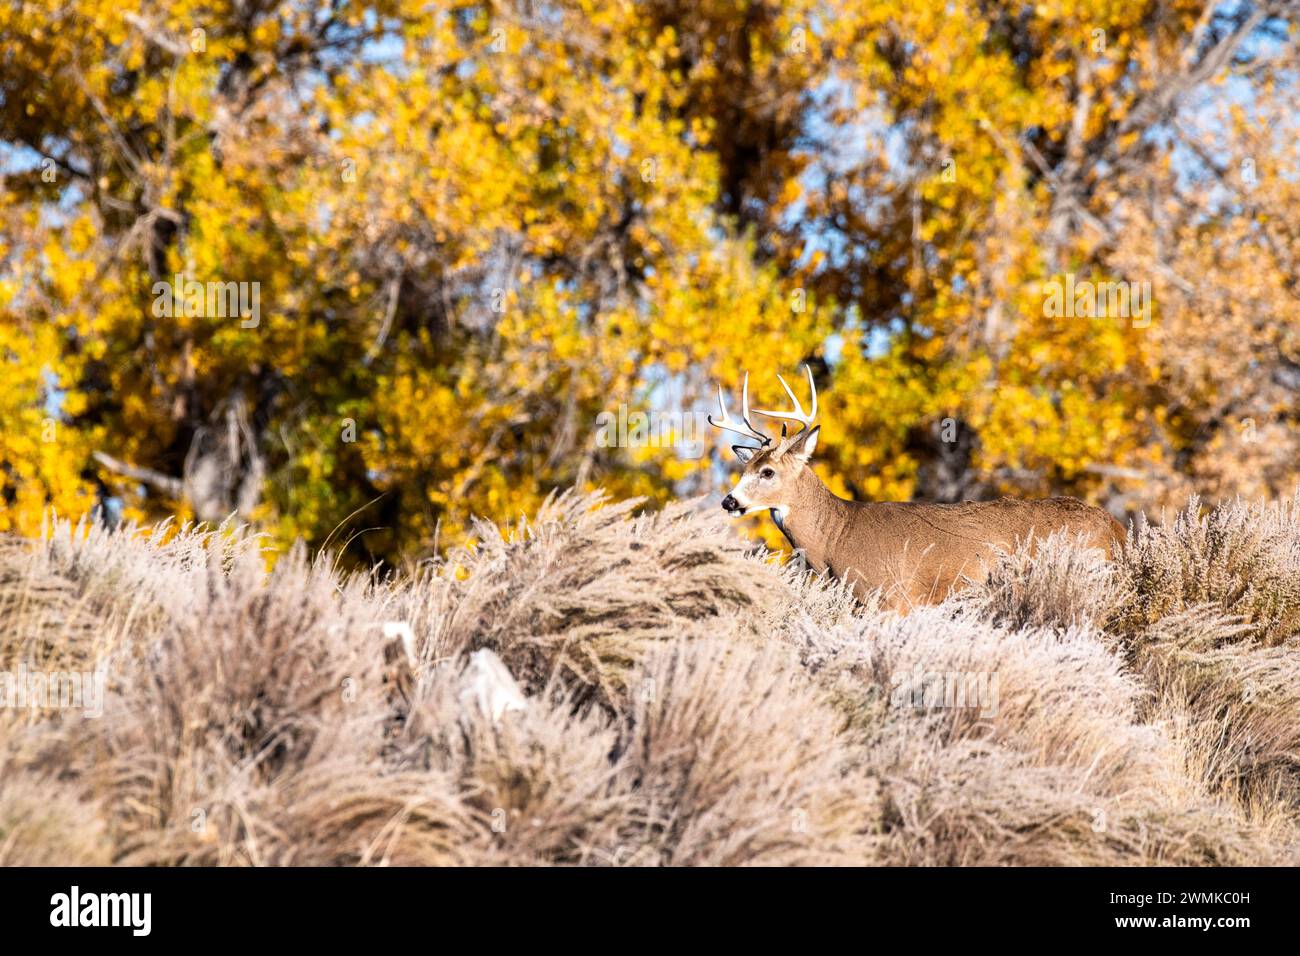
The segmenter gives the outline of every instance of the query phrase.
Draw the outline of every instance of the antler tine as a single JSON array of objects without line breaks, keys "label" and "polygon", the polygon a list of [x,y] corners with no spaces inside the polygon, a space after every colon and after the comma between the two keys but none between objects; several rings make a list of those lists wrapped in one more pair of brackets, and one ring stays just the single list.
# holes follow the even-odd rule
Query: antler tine
[{"label": "antler tine", "polygon": [[763,446],[770,444],[772,439],[757,430],[751,423],[748,396],[748,373],[746,371],[742,388],[742,422],[737,422],[731,418],[726,408],[723,392],[721,385],[717,385],[719,410],[721,415],[721,421],[715,421],[711,415],[706,418],[711,425],[746,437],[760,441]]},{"label": "antler tine", "polygon": [[805,413],[801,404],[783,377],[778,374],[778,378],[795,408],[789,412],[771,411],[755,409],[755,413],[771,418],[799,422],[804,430],[811,429],[816,419],[818,407],[817,393],[810,366],[805,364],[806,371],[811,395],[811,409],[810,413]]}]

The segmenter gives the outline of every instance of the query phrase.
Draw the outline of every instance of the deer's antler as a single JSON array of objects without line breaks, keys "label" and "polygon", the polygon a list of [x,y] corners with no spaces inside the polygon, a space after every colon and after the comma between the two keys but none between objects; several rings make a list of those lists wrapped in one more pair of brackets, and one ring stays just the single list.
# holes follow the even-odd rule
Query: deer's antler
[{"label": "deer's antler", "polygon": [[750,413],[748,395],[748,371],[744,377],[742,388],[742,400],[741,421],[738,422],[731,418],[726,407],[722,389],[718,385],[718,401],[721,420],[716,422],[711,414],[707,419],[712,426],[760,441],[761,447],[765,447],[771,443],[772,439],[757,430],[750,421]]},{"label": "deer's antler", "polygon": [[781,420],[794,421],[802,424],[801,432],[811,429],[816,418],[818,408],[817,393],[810,366],[805,364],[806,371],[811,394],[811,411],[805,414],[802,406],[785,380],[779,375],[777,376],[795,408],[788,412],[759,410],[755,408],[754,413],[767,417]]}]

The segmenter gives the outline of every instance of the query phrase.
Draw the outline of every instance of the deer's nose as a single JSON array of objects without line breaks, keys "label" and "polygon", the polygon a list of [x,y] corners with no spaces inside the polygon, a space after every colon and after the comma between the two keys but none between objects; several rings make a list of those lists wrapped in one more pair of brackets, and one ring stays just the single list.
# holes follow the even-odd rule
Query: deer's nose
[{"label": "deer's nose", "polygon": [[730,513],[740,512],[743,513],[743,509],[733,495],[729,494],[722,500],[721,504],[724,510]]}]

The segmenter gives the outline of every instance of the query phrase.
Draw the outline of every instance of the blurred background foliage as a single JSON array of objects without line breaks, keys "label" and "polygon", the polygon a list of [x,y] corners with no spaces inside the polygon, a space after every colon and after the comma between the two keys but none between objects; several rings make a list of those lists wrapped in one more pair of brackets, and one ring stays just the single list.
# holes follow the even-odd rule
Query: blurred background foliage
[{"label": "blurred background foliage", "polygon": [[[321,545],[335,529],[358,561],[417,554],[465,536],[471,514],[509,520],[569,484],[660,500],[723,487],[726,438],[694,461],[665,448],[602,448],[596,423],[602,411],[709,408],[715,380],[735,394],[746,367],[762,407],[782,401],[772,373],[810,362],[822,392],[821,472],[839,493],[878,500],[1076,493],[1122,514],[1184,500],[1287,492],[1297,479],[1300,328],[1295,321],[1300,185],[1296,130],[1296,4],[1052,0],[1043,3],[808,0],[481,2],[386,0],[15,0],[0,9],[0,529],[36,534],[47,508],[72,516],[102,504],[113,518],[240,516],[274,535]],[[1150,282],[1151,322],[1050,316],[1044,284],[1069,272],[1080,280]],[[200,282],[260,282],[260,318],[155,315],[153,286],[179,273]]]}]

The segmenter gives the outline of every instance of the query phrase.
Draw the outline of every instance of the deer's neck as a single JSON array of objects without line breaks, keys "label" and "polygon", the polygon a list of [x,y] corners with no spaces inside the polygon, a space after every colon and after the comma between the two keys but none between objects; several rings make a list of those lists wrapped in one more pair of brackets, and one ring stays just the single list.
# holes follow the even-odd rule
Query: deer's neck
[{"label": "deer's neck", "polygon": [[772,510],[773,518],[793,548],[803,551],[810,566],[819,573],[832,564],[831,555],[835,543],[845,527],[849,502],[835,496],[815,474],[810,467],[804,467],[787,496],[786,508]]}]

